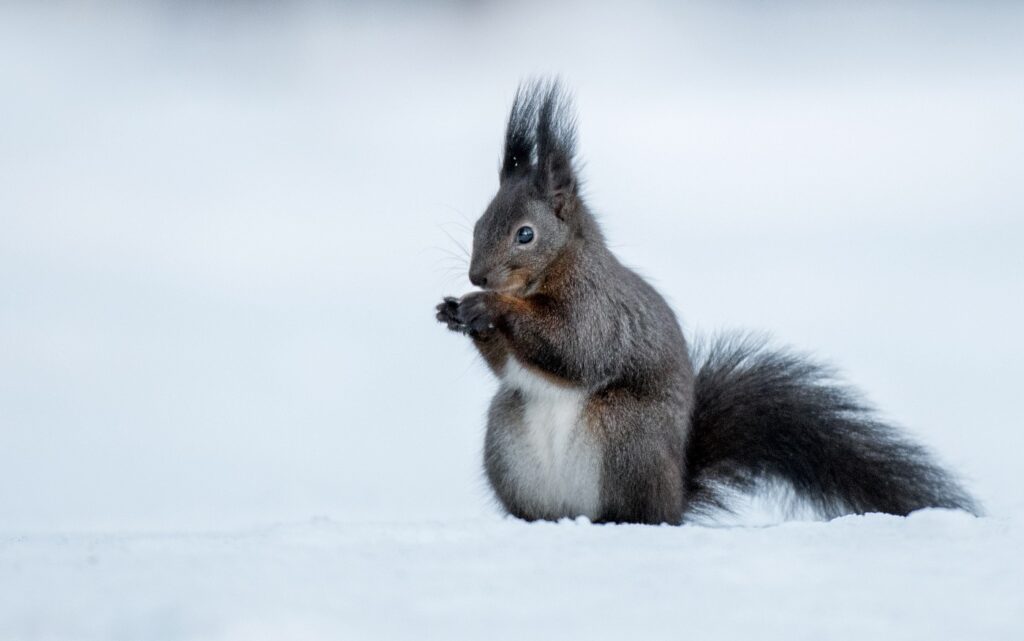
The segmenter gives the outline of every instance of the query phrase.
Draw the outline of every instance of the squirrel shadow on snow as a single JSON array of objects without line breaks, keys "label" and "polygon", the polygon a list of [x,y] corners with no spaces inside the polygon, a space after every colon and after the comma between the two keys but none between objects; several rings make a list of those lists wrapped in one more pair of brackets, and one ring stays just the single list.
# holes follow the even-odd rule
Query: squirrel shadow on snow
[{"label": "squirrel shadow on snow", "polygon": [[723,336],[691,351],[670,306],[654,288],[619,261],[607,247],[598,224],[580,196],[574,163],[576,132],[570,101],[557,82],[535,81],[518,88],[508,121],[498,192],[474,228],[469,280],[481,289],[459,298],[447,297],[437,308],[437,319],[450,329],[468,335],[501,383],[489,409],[484,454],[487,479],[504,509],[526,520],[586,517],[596,522],[679,523],[729,506],[728,497],[769,484],[785,484],[797,498],[828,518],[850,513],[882,512],[901,515],[926,507],[955,508],[978,514],[979,508],[951,474],[937,465],[926,450],[880,420],[854,392],[836,382],[829,368],[746,335]]}]

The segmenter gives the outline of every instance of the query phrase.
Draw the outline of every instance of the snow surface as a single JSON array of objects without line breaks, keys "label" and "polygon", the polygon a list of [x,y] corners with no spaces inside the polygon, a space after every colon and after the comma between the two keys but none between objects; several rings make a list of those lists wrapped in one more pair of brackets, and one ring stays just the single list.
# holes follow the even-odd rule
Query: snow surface
[{"label": "snow surface", "polygon": [[[1022,553],[1024,418],[1024,251],[1024,3],[530,3],[231,3],[0,2],[0,639],[521,638],[550,637],[1024,638]],[[466,340],[437,326],[431,309],[444,296],[469,290],[461,244],[495,188],[501,128],[517,82],[531,73],[559,72],[577,94],[585,190],[616,251],[667,295],[691,337],[727,326],[762,330],[834,363],[879,407],[961,473],[988,510],[985,519],[932,511],[906,519],[872,516],[759,528],[749,514],[733,527],[596,527],[578,523],[528,525],[499,518],[480,473],[482,418],[495,383]]]},{"label": "snow surface", "polygon": [[529,524],[511,519],[439,523],[347,524],[326,519],[234,533],[123,535],[47,535],[0,539],[0,637],[7,639],[242,639],[623,639],[733,638],[742,639],[1020,639],[1023,632],[1024,531],[1019,521],[973,518],[962,513],[928,510],[903,518],[881,515],[852,516],[825,523],[792,523],[766,528],[594,526],[585,521]]}]

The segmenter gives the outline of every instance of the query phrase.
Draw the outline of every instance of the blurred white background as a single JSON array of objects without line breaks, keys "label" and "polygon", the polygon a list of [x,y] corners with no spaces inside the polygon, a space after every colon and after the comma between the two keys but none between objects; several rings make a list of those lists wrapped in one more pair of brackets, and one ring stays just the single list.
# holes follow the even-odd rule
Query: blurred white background
[{"label": "blurred white background", "polygon": [[470,287],[453,252],[495,189],[502,129],[517,82],[536,73],[558,73],[576,93],[586,192],[616,249],[667,295],[692,336],[727,327],[760,329],[834,362],[880,407],[963,473],[992,514],[1024,509],[1019,459],[1024,443],[1020,388],[1024,372],[1024,258],[1024,5],[1013,3],[576,3],[323,4],[24,2],[0,6],[0,530],[11,532],[96,529],[215,529],[325,515],[341,521],[443,520],[496,515],[478,467],[484,414],[494,383],[468,343],[433,322],[433,304]]}]

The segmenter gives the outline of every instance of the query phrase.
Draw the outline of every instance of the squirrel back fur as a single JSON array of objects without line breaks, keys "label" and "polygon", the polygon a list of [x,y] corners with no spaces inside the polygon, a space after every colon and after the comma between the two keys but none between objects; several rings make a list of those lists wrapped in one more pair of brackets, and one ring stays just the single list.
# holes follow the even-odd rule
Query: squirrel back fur
[{"label": "squirrel back fur", "polygon": [[657,291],[614,256],[580,194],[575,165],[576,127],[568,98],[556,82],[532,82],[519,88],[510,114],[497,194],[475,226],[469,280],[480,289],[457,299],[449,296],[437,308],[437,320],[470,337],[501,383],[489,410],[484,454],[487,477],[505,511],[527,520],[585,516],[596,522],[678,523],[714,508],[728,508],[727,496],[737,491],[753,491],[760,482],[783,482],[825,516],[876,511],[903,514],[926,506],[978,510],[970,496],[924,450],[875,417],[869,408],[819,364],[745,336],[718,339],[692,354],[673,311]]}]

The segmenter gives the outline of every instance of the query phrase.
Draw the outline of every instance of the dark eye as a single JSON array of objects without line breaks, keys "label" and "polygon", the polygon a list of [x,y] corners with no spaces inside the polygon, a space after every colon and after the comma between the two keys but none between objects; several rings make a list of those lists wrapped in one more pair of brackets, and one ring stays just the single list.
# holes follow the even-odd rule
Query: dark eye
[{"label": "dark eye", "polygon": [[529,244],[534,238],[534,230],[528,226],[522,226],[516,233],[516,239],[519,244]]}]

